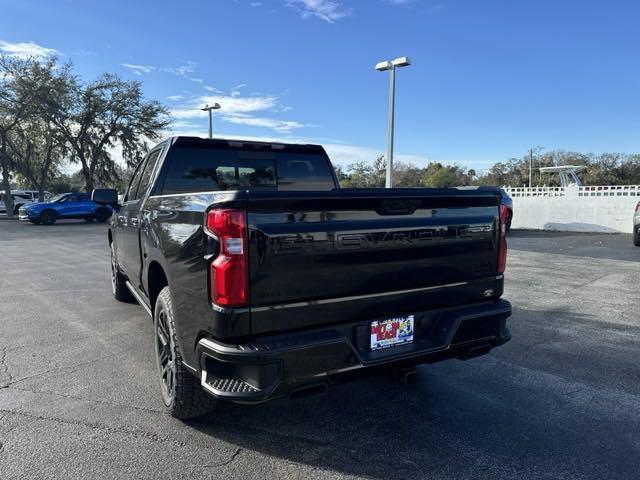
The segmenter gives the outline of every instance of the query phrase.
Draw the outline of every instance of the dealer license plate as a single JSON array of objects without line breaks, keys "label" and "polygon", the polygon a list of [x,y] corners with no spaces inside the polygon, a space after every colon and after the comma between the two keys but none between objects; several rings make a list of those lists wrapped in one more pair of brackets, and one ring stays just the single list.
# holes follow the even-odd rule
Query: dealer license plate
[{"label": "dealer license plate", "polygon": [[378,350],[394,346],[413,342],[414,328],[414,314],[407,316],[397,317],[381,321],[375,321],[370,324],[370,346],[371,350]]}]

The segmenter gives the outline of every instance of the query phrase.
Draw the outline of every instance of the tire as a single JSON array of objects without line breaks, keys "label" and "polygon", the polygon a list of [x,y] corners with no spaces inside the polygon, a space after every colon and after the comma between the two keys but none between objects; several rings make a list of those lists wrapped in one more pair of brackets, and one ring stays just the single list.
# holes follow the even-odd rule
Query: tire
[{"label": "tire", "polygon": [[13,214],[15,215],[19,215],[19,209],[21,205],[18,205],[14,206],[14,209]]},{"label": "tire", "polygon": [[126,285],[125,277],[120,272],[115,254],[113,242],[110,243],[111,260],[111,282],[113,295],[116,300],[129,303],[133,302],[134,298],[132,294]]},{"label": "tire", "polygon": [[640,247],[640,231],[636,231],[636,233],[634,233],[634,245],[638,247]]},{"label": "tire", "polygon": [[40,222],[45,225],[52,225],[56,222],[57,218],[57,216],[55,212],[51,210],[46,210],[41,213],[40,220]]},{"label": "tire", "polygon": [[178,419],[188,419],[198,417],[213,411],[217,403],[215,398],[204,392],[197,377],[192,374],[184,365],[179,347],[176,341],[175,326],[175,318],[170,291],[169,287],[164,287],[157,298],[154,311],[154,342],[162,399],[167,413]]},{"label": "tire", "polygon": [[94,217],[98,223],[104,223],[109,219],[111,215],[110,211],[104,208],[100,208],[96,210]]}]

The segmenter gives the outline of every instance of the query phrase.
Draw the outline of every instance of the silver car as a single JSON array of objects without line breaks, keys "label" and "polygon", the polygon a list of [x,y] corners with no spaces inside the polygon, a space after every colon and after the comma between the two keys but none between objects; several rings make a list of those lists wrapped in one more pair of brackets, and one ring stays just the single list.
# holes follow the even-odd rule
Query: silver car
[{"label": "silver car", "polygon": [[[14,215],[17,215],[21,206],[38,202],[39,194],[38,190],[12,190],[10,191],[13,202],[13,211]],[[0,214],[6,214],[5,197],[6,193],[4,191],[0,191]],[[50,195],[49,192],[45,192],[45,198]]]},{"label": "silver car", "polygon": [[640,246],[640,201],[636,206],[633,221],[633,237],[635,246]]}]

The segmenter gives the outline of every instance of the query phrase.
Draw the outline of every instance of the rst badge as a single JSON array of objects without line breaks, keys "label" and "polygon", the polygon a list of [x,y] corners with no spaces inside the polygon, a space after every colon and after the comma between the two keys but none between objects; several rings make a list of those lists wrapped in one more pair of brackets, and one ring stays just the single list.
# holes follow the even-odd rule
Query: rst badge
[{"label": "rst badge", "polygon": [[414,326],[414,315],[393,318],[382,321],[375,321],[370,324],[370,346],[371,350],[377,350],[402,344],[413,342]]}]

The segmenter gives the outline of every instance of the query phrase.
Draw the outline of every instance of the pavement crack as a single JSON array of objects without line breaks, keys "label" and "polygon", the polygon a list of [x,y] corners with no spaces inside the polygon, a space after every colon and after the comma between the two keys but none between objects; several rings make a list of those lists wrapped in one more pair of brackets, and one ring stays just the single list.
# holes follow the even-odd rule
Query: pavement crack
[{"label": "pavement crack", "polygon": [[13,377],[10,371],[6,362],[7,352],[7,347],[0,347],[0,389],[5,388],[10,385],[13,381]]},{"label": "pavement crack", "polygon": [[577,388],[568,392],[562,393],[559,395],[564,396],[569,396],[580,392],[584,390],[584,387],[581,387]]},{"label": "pavement crack", "polygon": [[228,459],[224,461],[218,462],[212,464],[202,465],[199,467],[206,468],[212,468],[225,466],[231,464],[235,459],[241,452],[241,448],[236,448],[232,455]]},{"label": "pavement crack", "polygon": [[59,424],[77,426],[88,428],[110,434],[120,434],[129,436],[140,439],[144,439],[156,442],[169,443],[179,447],[186,447],[186,442],[176,440],[168,436],[162,436],[156,433],[142,430],[135,430],[118,427],[112,427],[95,422],[91,422],[80,420],[74,420],[51,416],[40,415],[11,409],[0,409],[0,412],[6,412],[6,413],[32,419],[46,421],[54,422]]},{"label": "pavement crack", "polygon": [[49,395],[57,397],[91,403],[107,405],[120,408],[124,408],[162,415],[162,411],[155,409],[147,408],[104,400],[92,399],[56,392],[37,390],[30,388],[19,387],[14,384],[6,386],[14,390],[32,393],[36,395]]},{"label": "pavement crack", "polygon": [[[38,373],[17,379],[14,379],[9,372],[9,382],[4,385],[0,384],[0,388],[5,388],[8,386],[14,385],[18,383],[45,375],[54,372],[66,372],[68,375],[97,362],[120,355],[127,350],[124,350],[106,355],[90,360],[70,366],[61,367],[57,366]],[[2,366],[1,355],[0,357],[0,367]],[[0,375],[2,372],[0,369]]]}]

